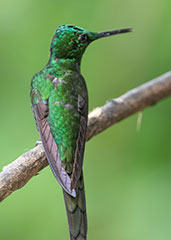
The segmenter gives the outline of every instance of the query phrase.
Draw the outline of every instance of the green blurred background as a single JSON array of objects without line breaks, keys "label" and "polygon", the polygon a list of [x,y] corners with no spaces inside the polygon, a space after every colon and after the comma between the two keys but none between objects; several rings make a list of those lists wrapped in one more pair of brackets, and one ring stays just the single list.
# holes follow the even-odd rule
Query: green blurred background
[{"label": "green blurred background", "polygon": [[[31,149],[39,138],[30,106],[30,82],[33,74],[37,72],[47,63],[50,40],[57,26],[67,23],[77,25],[92,31],[101,31],[127,27],[135,28],[133,33],[102,39],[89,46],[82,61],[82,72],[87,82],[90,102],[89,107],[90,111],[97,106],[105,104],[106,100],[117,97],[125,92],[170,70],[171,64],[171,29],[170,0],[139,0],[121,1],[115,0],[71,1],[51,0],[47,1],[37,0],[1,0],[0,15],[0,48],[1,90],[0,99],[1,113],[0,124],[1,168],[14,160],[23,153]],[[87,143],[84,162],[84,172],[86,188],[88,219],[89,224],[88,239],[93,240],[113,239],[120,240],[171,240],[171,234],[171,134],[171,99],[165,99],[155,106],[147,109],[143,113],[141,131],[136,132],[137,114],[110,128]],[[15,239],[36,240],[56,239],[65,240],[69,238],[62,193],[48,166],[35,177],[22,189],[14,193],[0,204],[0,239],[7,240]]]}]

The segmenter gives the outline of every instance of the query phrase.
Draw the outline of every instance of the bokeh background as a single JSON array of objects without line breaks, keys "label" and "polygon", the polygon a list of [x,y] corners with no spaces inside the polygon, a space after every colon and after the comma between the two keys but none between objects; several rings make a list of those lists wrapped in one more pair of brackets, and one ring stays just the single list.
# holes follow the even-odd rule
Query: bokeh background
[{"label": "bokeh background", "polygon": [[[0,69],[1,73],[0,84],[0,105],[1,109],[0,126],[0,168],[14,160],[23,153],[31,149],[39,138],[30,106],[30,82],[33,74],[39,71],[48,61],[49,44],[56,27],[62,24],[74,24],[92,31],[101,31],[127,27],[135,28],[133,33],[102,39],[89,46],[84,56],[81,69],[88,86],[90,103],[89,110],[102,105],[109,99],[119,96],[125,92],[170,70],[171,64],[171,24],[171,0],[138,0],[122,1],[114,0],[72,1],[50,0],[46,1],[38,0],[1,0],[0,5]],[[120,240],[171,240],[171,111],[171,99],[165,99],[158,104],[143,111],[143,118],[140,131],[136,132],[137,120],[137,114],[108,129],[87,143],[84,162],[84,172],[86,188],[88,219],[89,224],[88,239],[93,240],[115,239]],[[0,239],[7,240],[37,240],[56,239],[65,240],[69,238],[67,223],[61,188],[55,180],[48,166],[35,177],[23,188],[10,196],[0,204]]]}]

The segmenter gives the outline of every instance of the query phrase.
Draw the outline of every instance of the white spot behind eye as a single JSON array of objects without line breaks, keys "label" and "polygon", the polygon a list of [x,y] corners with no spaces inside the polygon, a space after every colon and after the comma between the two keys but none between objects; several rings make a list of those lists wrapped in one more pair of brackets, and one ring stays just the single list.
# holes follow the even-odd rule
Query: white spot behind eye
[{"label": "white spot behind eye", "polygon": [[80,36],[79,34],[78,40],[81,42],[86,42],[88,39],[88,35],[86,34],[81,34]]}]

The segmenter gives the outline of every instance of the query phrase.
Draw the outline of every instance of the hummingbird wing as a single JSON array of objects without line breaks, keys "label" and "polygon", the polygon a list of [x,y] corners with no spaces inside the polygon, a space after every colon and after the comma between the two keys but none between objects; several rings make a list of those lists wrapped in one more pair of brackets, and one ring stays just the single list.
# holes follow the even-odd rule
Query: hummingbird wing
[{"label": "hummingbird wing", "polygon": [[48,121],[49,108],[48,107],[48,101],[45,102],[40,99],[38,103],[33,105],[33,110],[36,121],[37,126],[45,151],[49,164],[57,180],[63,188],[67,193],[74,197],[76,196],[76,193],[74,189],[71,189],[71,180],[65,170],[62,166],[62,162],[61,162],[57,144],[56,143],[52,135],[50,127]]},{"label": "hummingbird wing", "polygon": [[80,95],[78,93],[78,109],[77,109],[80,115],[80,127],[79,129],[77,141],[75,153],[75,158],[73,166],[73,170],[71,180],[71,187],[74,188],[75,188],[80,177],[82,169],[83,159],[84,152],[86,139],[87,122],[88,116],[88,96],[89,95],[85,94],[84,98]]}]

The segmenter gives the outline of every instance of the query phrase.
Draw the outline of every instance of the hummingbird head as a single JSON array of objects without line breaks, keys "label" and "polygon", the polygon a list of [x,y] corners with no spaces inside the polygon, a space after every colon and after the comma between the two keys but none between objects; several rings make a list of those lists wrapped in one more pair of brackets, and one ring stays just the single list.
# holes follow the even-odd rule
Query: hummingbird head
[{"label": "hummingbird head", "polygon": [[60,59],[74,59],[78,62],[80,61],[83,54],[88,45],[93,41],[100,38],[113,35],[123,33],[130,32],[133,30],[129,28],[128,29],[124,29],[98,33],[94,32],[90,32],[86,30],[76,26],[70,25],[60,25],[62,26],[58,27],[53,37],[51,44],[50,52],[52,57]]}]

